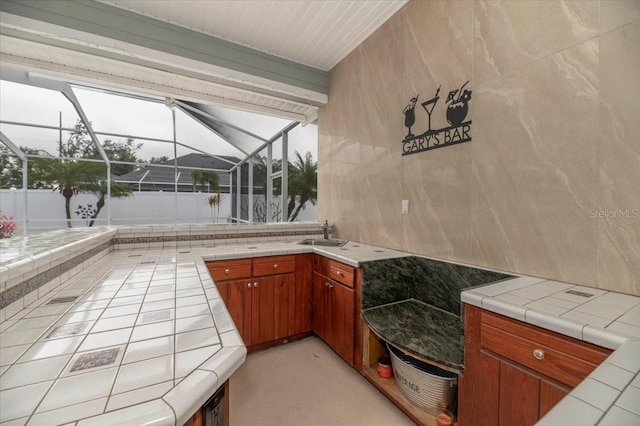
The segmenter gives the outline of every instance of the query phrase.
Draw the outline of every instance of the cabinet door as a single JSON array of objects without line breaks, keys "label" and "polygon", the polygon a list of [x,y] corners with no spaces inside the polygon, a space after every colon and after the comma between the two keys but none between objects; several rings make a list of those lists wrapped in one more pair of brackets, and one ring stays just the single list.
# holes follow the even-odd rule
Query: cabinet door
[{"label": "cabinet door", "polygon": [[275,281],[274,288],[274,297],[275,303],[274,314],[274,331],[275,339],[281,339],[294,334],[296,306],[296,297],[295,274],[291,273],[273,277]]},{"label": "cabinet door", "polygon": [[481,351],[478,366],[484,373],[480,376],[478,402],[479,411],[473,422],[474,425],[485,426],[520,425],[533,424],[568,394],[569,388],[552,382],[528,370],[519,367],[499,357],[496,357]]},{"label": "cabinet door", "polygon": [[219,285],[226,285],[227,300],[225,302],[228,310],[246,346],[252,345],[251,301],[251,297],[252,289],[250,280],[238,280],[225,282]]},{"label": "cabinet door", "polygon": [[252,344],[255,344],[267,342],[288,336],[290,310],[293,309],[293,304],[290,299],[291,295],[290,289],[294,280],[294,274],[281,275],[258,278],[254,280],[251,297]]},{"label": "cabinet door", "polygon": [[534,425],[539,418],[539,413],[540,379],[508,363],[501,361],[500,366],[500,394],[499,425]]},{"label": "cabinet door", "polygon": [[[478,390],[473,396],[473,401],[475,412],[472,408],[469,418],[474,420],[470,423],[466,417],[460,419],[460,425],[498,426],[500,414],[500,367],[501,363],[499,359],[482,352],[479,355],[476,367],[484,373],[478,377]],[[467,398],[465,401],[464,410],[468,409],[466,405]]]},{"label": "cabinet door", "polygon": [[312,304],[312,327],[314,332],[328,344],[327,327],[327,321],[328,320],[327,307],[328,285],[327,287],[328,280],[327,278],[317,273],[313,273]]},{"label": "cabinet door", "polygon": [[330,279],[328,290],[328,304],[327,315],[328,319],[327,332],[327,342],[349,365],[353,366],[354,334],[354,291]]},{"label": "cabinet door", "polygon": [[570,389],[561,385],[552,383],[541,378],[540,387],[540,397],[539,418],[541,418],[557,404],[562,399],[569,393]]},{"label": "cabinet door", "polygon": [[289,323],[290,330],[289,335],[293,335],[308,332],[312,330],[312,301],[313,273],[312,269],[313,265],[313,254],[301,254],[296,256],[296,266],[295,277],[292,289],[294,293],[293,319]]},{"label": "cabinet door", "polygon": [[228,307],[228,283],[226,282],[216,282],[216,287],[226,307],[227,305]]},{"label": "cabinet door", "polygon": [[251,296],[251,313],[252,345],[269,341],[275,338],[274,328],[275,302],[275,284],[274,277],[265,277],[254,280]]},{"label": "cabinet door", "polygon": [[350,365],[353,367],[355,306],[355,294],[353,290],[338,283],[318,273],[314,273],[313,288],[313,313],[312,317],[313,331],[321,338]]}]

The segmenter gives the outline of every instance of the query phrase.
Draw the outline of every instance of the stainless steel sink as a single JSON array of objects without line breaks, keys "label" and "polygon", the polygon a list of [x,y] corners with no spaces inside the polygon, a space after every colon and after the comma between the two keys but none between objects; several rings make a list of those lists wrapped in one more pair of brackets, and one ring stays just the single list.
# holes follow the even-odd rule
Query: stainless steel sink
[{"label": "stainless steel sink", "polygon": [[340,247],[346,244],[347,242],[346,240],[328,239],[306,239],[299,242],[298,244],[305,245],[319,246],[336,247]]}]

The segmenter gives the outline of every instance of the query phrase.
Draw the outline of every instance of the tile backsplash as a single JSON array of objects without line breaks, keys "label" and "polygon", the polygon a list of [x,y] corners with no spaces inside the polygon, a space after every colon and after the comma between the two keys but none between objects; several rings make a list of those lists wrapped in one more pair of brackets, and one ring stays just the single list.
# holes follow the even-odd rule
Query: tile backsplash
[{"label": "tile backsplash", "polygon": [[509,275],[416,256],[405,257],[367,262],[362,263],[362,309],[366,309],[380,305],[396,302],[411,298],[415,299],[456,315],[460,315],[461,304],[460,293],[465,289],[514,277]]}]

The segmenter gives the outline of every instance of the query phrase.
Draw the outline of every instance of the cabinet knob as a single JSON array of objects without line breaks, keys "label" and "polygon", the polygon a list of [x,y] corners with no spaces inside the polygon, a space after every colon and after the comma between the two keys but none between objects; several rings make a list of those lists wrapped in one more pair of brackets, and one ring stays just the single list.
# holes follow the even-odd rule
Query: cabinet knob
[{"label": "cabinet knob", "polygon": [[325,287],[327,287],[328,288],[330,284],[327,282],[324,283]]},{"label": "cabinet knob", "polygon": [[251,283],[248,283],[248,288],[251,288],[252,284],[251,286]]},{"label": "cabinet knob", "polygon": [[338,276],[343,276],[343,272],[339,270],[337,270],[336,273]]},{"label": "cabinet knob", "polygon": [[278,269],[279,265],[277,263],[273,265],[274,270],[275,269]]},{"label": "cabinet knob", "polygon": [[334,287],[331,283],[327,283],[329,289],[333,288]]},{"label": "cabinet knob", "polygon": [[533,352],[532,351],[534,357],[538,360],[543,360],[545,356],[545,354],[543,350],[541,349],[534,349]]},{"label": "cabinet knob", "polygon": [[224,272],[227,276],[230,272],[230,269],[228,268],[227,267],[224,271]]},{"label": "cabinet knob", "polygon": [[258,283],[256,282],[254,282],[253,286],[254,288],[258,287]]}]

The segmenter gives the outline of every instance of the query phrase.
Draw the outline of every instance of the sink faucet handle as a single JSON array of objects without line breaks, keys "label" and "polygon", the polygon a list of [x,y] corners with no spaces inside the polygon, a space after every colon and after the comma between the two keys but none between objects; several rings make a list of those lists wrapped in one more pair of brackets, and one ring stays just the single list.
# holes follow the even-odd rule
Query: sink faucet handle
[{"label": "sink faucet handle", "polygon": [[324,239],[327,240],[329,239],[329,227],[328,220],[325,220],[324,223],[321,224],[321,229],[323,229],[324,233]]}]

